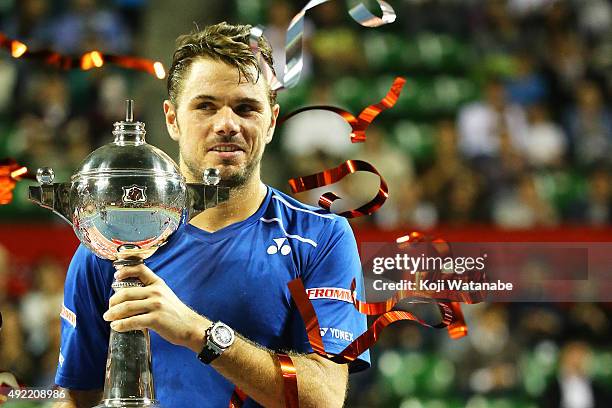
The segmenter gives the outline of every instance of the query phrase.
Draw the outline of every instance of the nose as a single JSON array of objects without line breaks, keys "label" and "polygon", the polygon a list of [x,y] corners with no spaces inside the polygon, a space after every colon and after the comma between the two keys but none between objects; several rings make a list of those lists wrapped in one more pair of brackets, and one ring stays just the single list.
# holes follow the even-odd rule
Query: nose
[{"label": "nose", "polygon": [[240,129],[239,125],[235,118],[233,110],[227,106],[223,106],[217,113],[215,116],[214,131],[217,134],[221,136],[232,136],[239,133]]}]

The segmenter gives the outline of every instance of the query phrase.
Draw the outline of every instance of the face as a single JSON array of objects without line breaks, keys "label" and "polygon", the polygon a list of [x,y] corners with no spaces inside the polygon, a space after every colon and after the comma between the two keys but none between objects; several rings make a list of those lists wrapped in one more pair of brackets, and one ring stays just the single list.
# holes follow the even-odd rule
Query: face
[{"label": "face", "polygon": [[[266,143],[271,142],[279,110],[278,104],[271,108],[268,98],[268,86],[261,75],[256,83],[248,82],[242,75],[239,81],[238,69],[225,63],[205,58],[201,58],[193,62],[185,76],[181,91],[177,99],[178,108],[168,101],[163,102],[167,127],[171,137],[179,143],[181,170],[189,182],[201,182],[204,169],[214,167],[220,170],[221,184],[230,187],[240,187],[260,177],[260,163]],[[257,73],[253,69],[253,77],[257,79]]]}]

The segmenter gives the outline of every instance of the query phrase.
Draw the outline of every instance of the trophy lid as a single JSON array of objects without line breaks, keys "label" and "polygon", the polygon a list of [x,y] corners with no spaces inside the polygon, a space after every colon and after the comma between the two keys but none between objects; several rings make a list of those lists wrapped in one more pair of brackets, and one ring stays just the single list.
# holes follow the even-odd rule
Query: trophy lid
[{"label": "trophy lid", "polygon": [[115,122],[113,131],[114,141],[99,148],[86,157],[72,178],[72,182],[82,177],[107,177],[115,175],[135,174],[140,175],[151,175],[169,178],[182,178],[178,166],[168,155],[161,150],[145,142],[145,123],[133,120],[133,100],[126,100],[126,116],[124,121]]}]

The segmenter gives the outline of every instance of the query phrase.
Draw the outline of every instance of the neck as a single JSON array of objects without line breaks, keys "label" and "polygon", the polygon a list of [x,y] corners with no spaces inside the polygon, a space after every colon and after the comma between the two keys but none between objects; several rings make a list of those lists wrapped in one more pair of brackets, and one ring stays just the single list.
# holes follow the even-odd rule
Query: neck
[{"label": "neck", "polygon": [[217,206],[204,211],[189,221],[190,224],[207,232],[214,232],[235,223],[242,221],[246,219],[257,211],[264,199],[267,191],[266,186],[262,183],[258,174],[254,174],[248,182],[242,186],[230,188],[230,195],[229,200]]}]

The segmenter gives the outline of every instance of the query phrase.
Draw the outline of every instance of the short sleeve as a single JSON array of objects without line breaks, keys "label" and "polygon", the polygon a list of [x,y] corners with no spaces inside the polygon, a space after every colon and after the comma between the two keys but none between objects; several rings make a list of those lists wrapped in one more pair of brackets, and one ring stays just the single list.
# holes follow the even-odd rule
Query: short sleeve
[{"label": "short sleeve", "polygon": [[[357,283],[358,293],[363,293],[363,279],[360,261],[354,236],[346,219],[338,217],[334,222],[326,236],[318,240],[319,243],[307,265],[306,270],[302,272],[302,279],[309,298],[313,305],[318,319],[323,342],[327,352],[337,355],[367,329],[367,318],[353,306],[350,288],[354,278]],[[293,322],[294,340],[293,346],[296,351],[308,353],[312,352],[307,336],[304,323],[300,316],[297,312]],[[349,370],[353,372],[364,370],[370,366],[370,358],[369,351],[365,351],[357,360],[350,363]]]},{"label": "short sleeve", "polygon": [[107,309],[111,289],[112,275],[111,266],[106,267],[88,250],[81,245],[77,250],[70,264],[67,274],[64,290],[64,299],[60,315],[61,319],[61,341],[59,362],[55,379],[56,384],[64,388],[79,390],[90,390],[103,388],[110,327],[109,323],[103,320],[102,315]]}]

